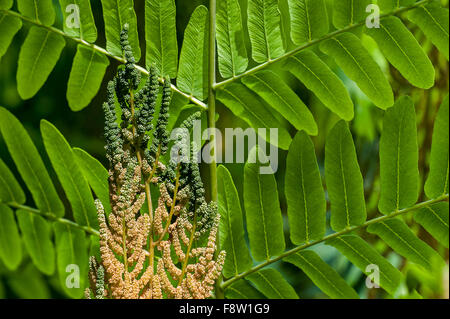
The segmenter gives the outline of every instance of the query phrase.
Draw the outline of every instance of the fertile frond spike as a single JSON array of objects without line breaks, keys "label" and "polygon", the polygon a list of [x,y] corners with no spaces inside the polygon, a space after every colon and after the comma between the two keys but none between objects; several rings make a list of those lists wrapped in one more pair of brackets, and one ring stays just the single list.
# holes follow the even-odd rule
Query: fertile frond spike
[{"label": "fertile frond spike", "polygon": [[153,127],[152,122],[159,90],[159,82],[156,67],[152,65],[149,71],[149,76],[146,83],[145,87],[136,95],[136,99],[140,99],[141,104],[140,115],[137,120],[137,131],[138,135],[142,135],[146,132],[152,131]]},{"label": "fertile frond spike", "polygon": [[136,69],[134,65],[136,62],[132,49],[129,42],[129,33],[128,35],[129,26],[128,24],[124,24],[123,28],[120,35],[120,42],[123,53],[126,61],[125,68],[125,79],[128,80],[133,90],[137,89],[139,85],[140,81],[140,72]]},{"label": "fertile frond spike", "polygon": [[171,85],[170,78],[165,78],[164,83],[162,97],[162,102],[154,134],[154,138],[153,147],[155,150],[158,149],[158,152],[163,155],[168,151],[169,138],[170,136],[167,131],[167,127],[169,118],[169,108],[172,94],[171,89]]},{"label": "fertile frond spike", "polygon": [[120,41],[122,50],[124,54],[126,60],[130,63],[134,63],[136,62],[134,58],[128,38],[129,24],[125,23],[121,32],[120,37]]},{"label": "fertile frond spike", "polygon": [[191,143],[191,161],[189,165],[188,174],[188,178],[189,184],[191,188],[192,194],[192,205],[197,205],[199,206],[205,202],[204,196],[205,192],[202,180],[200,175],[200,171],[199,166],[196,160],[197,158],[197,153],[195,143]]},{"label": "fertile frond spike", "polygon": [[[91,268],[91,292],[86,294],[87,299],[93,296],[98,299],[106,297],[117,298],[181,298],[185,297],[200,298],[210,297],[216,280],[220,276],[225,256],[223,252],[214,258],[217,248],[216,241],[220,216],[215,203],[206,203],[199,168],[196,161],[175,164],[171,162],[167,167],[160,162],[161,157],[167,152],[170,134],[167,130],[172,91],[170,78],[164,78],[161,103],[150,149],[146,149],[151,137],[148,133],[151,129],[160,85],[156,68],[151,66],[147,82],[140,91],[134,92],[140,80],[134,76],[136,71],[127,39],[126,25],[121,35],[121,43],[128,60],[126,67],[119,70],[116,77],[108,86],[108,101],[104,103],[106,150],[110,162],[109,177],[109,197],[111,212],[106,216],[102,203],[97,200],[101,261],[100,265]],[[158,205],[153,211],[150,182],[159,186]],[[200,114],[195,114],[183,123],[183,127],[190,129]],[[120,128],[117,123],[116,97],[122,112]],[[204,233],[209,237],[206,247],[201,247]],[[154,249],[160,250],[162,256],[158,261],[154,256]],[[172,251],[176,252],[177,260],[172,259]],[[146,202],[148,206],[144,214],[143,206]],[[193,146],[192,153],[197,151]]]}]

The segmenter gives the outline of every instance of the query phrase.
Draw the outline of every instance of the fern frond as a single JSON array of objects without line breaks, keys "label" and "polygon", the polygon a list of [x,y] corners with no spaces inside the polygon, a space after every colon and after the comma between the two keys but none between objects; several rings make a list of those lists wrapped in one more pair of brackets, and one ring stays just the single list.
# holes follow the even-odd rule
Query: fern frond
[{"label": "fern frond", "polygon": [[[64,23],[64,31],[52,26],[54,18],[50,18],[55,11],[53,6],[46,1],[22,0],[18,12],[12,11],[9,3],[2,4],[0,8],[0,23],[2,30],[0,37],[0,57],[5,53],[15,35],[22,27],[22,21],[39,28],[33,33],[46,34],[51,39],[58,39],[55,44],[50,55],[33,54],[33,50],[39,52],[39,48],[48,50],[47,46],[41,47],[43,41],[33,44],[34,36],[28,40],[29,45],[21,50],[24,55],[22,64],[33,64],[42,69],[36,72],[37,81],[31,81],[27,74],[21,74],[18,78],[21,87],[20,92],[22,98],[27,99],[33,97],[42,86],[58,60],[60,52],[65,45],[61,45],[64,38],[77,42],[79,46],[72,69],[68,87],[68,96],[69,105],[74,111],[79,111],[88,105],[97,93],[108,65],[105,58],[108,57],[120,63],[127,63],[122,55],[118,36],[124,24],[128,23],[132,29],[131,41],[135,50],[134,54],[139,58],[140,52],[137,33],[136,17],[131,0],[112,1],[108,0],[101,1],[104,8],[105,29],[107,34],[107,49],[94,44],[97,36],[96,27],[93,23],[92,12],[88,1],[79,1],[78,4],[80,28],[68,28]],[[185,98],[203,110],[207,109],[206,104],[191,94],[183,91],[171,84],[172,91]],[[150,53],[146,64],[158,63],[158,58]],[[176,51],[173,41],[168,52],[159,58],[168,60],[168,53]],[[135,68],[145,75],[148,75],[148,70],[136,64]],[[66,21],[73,12],[69,10],[63,10],[63,15]],[[156,26],[148,20],[147,34]],[[83,81],[77,82],[82,73],[90,83]],[[34,72],[33,67],[27,68],[23,67],[23,72]],[[67,7],[66,0],[60,0],[63,9]],[[82,99],[74,99],[77,93],[81,95]],[[163,84],[163,73],[158,80]],[[34,5],[35,1],[37,10],[31,9]],[[150,41],[151,48],[156,44]],[[147,50],[151,52],[150,45]],[[80,53],[82,50],[85,54]]]},{"label": "fern frond", "polygon": [[250,39],[252,46],[252,57],[256,62],[261,63],[280,57],[284,52],[280,26],[280,15],[276,0],[250,0],[248,3],[248,30]]},{"label": "fern frond", "polygon": [[[288,154],[285,184],[291,238],[296,247],[283,252],[285,245],[276,182],[273,175],[258,175],[261,164],[255,163],[257,149],[253,149],[245,166],[244,183],[244,203],[247,219],[247,228],[252,258],[260,263],[250,269],[248,260],[244,265],[247,247],[242,243],[232,247],[233,258],[225,262],[225,269],[229,269],[221,286],[230,297],[238,297],[234,285],[244,285],[241,281],[249,279],[266,297],[273,297],[279,292],[270,290],[262,283],[271,282],[261,277],[267,267],[281,260],[291,263],[300,268],[324,293],[333,298],[357,298],[358,296],[338,274],[316,254],[308,249],[322,243],[333,246],[342,253],[365,274],[370,275],[372,265],[378,265],[380,277],[379,285],[393,296],[403,281],[403,275],[394,267],[375,249],[358,235],[364,229],[379,236],[389,247],[408,260],[429,270],[444,263],[441,256],[432,248],[418,238],[400,216],[414,211],[416,221],[422,225],[440,242],[448,240],[448,205],[449,193],[443,191],[441,180],[448,178],[448,145],[442,145],[443,156],[434,168],[442,177],[437,181],[430,182],[439,189],[433,199],[417,204],[419,182],[418,163],[418,147],[416,139],[416,118],[412,101],[406,97],[402,97],[386,113],[381,137],[380,154],[381,195],[379,209],[383,216],[366,220],[366,212],[363,182],[351,134],[346,123],[340,120],[329,133],[325,154],[325,178],[331,206],[331,227],[335,232],[325,236],[325,202],[313,146],[305,132],[299,132],[292,143]],[[445,140],[448,129],[447,116],[448,107],[445,99],[437,118],[433,144],[438,145]],[[222,205],[228,220],[239,219],[241,214],[238,210]],[[221,195],[220,202],[228,202],[233,188],[227,187]],[[235,234],[244,234],[243,226],[236,223],[231,230]],[[241,263],[243,271],[237,275],[237,260]],[[254,283],[252,277],[258,278]]]},{"label": "fern frond", "polygon": [[328,235],[318,240],[307,243],[289,250],[278,256],[273,257],[267,261],[263,262],[240,274],[238,276],[234,276],[226,280],[222,283],[221,287],[226,291],[229,286],[245,278],[251,274],[258,271],[283,259],[294,254],[324,242],[330,241],[338,237],[349,234],[358,230],[366,228],[372,225],[378,224],[399,216],[419,210],[444,201],[448,201],[450,195],[446,194],[438,198],[419,203],[411,207],[395,212],[391,214],[375,218],[367,221],[361,225],[348,228],[339,232]]},{"label": "fern frond", "polygon": [[[435,75],[431,62],[412,34],[397,16],[409,11],[424,10],[433,0],[425,0],[417,2],[405,2],[381,15],[381,27],[370,29],[365,24],[366,8],[370,1],[335,1],[332,9],[334,22],[338,29],[329,33],[326,5],[324,1],[289,1],[290,27],[292,41],[300,46],[284,53],[282,37],[278,36],[277,40],[271,38],[272,34],[280,34],[283,23],[280,19],[280,6],[270,1],[250,2],[248,10],[249,18],[248,31],[252,45],[253,59],[259,64],[244,72],[230,74],[222,81],[213,85],[218,95],[231,84],[254,82],[254,77],[276,64],[284,62],[284,69],[291,72],[333,112],[343,119],[350,121],[353,117],[353,105],[343,84],[322,60],[314,54],[318,46],[327,56],[334,58],[338,65],[378,107],[384,110],[394,105],[394,96],[388,80],[377,63],[364,47],[361,38],[361,30],[376,41],[387,60],[414,86],[421,88],[428,88],[433,86]],[[437,37],[448,37],[448,27],[443,20],[446,11],[434,2],[428,14],[437,15],[432,27],[427,27],[427,32],[445,55],[446,47]],[[293,122],[293,114],[280,103],[272,103],[272,109],[299,129]],[[278,91],[269,93],[257,91],[265,101],[276,101]],[[236,105],[228,100],[221,101],[236,114]],[[253,101],[243,99],[242,104],[248,105],[246,109],[255,108]],[[255,127],[255,120],[246,118],[251,127]],[[424,27],[424,16],[416,20]],[[231,56],[227,55],[226,63],[231,64]]]}]

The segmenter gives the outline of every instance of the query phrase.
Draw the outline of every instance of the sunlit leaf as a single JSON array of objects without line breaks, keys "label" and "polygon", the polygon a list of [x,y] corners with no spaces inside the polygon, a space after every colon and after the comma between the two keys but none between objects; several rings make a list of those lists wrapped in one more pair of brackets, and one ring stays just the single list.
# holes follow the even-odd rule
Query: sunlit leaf
[{"label": "sunlit leaf", "polygon": [[426,230],[444,246],[448,248],[449,246],[449,206],[448,202],[441,202],[422,208],[415,213],[414,217],[415,221],[422,225]]},{"label": "sunlit leaf", "polygon": [[249,269],[253,263],[248,250],[245,240],[243,218],[239,197],[231,175],[227,169],[223,166],[219,166],[218,171],[218,199],[219,213],[221,216],[220,237],[221,248],[228,252],[223,271],[224,276],[228,278],[241,273]]},{"label": "sunlit leaf", "polygon": [[208,54],[209,32],[209,22],[208,9],[203,6],[199,6],[195,10],[184,33],[184,39],[181,51],[177,83],[178,87],[184,92],[192,95],[202,100],[206,99],[208,92]]},{"label": "sunlit leaf", "polygon": [[21,48],[18,62],[17,79],[17,89],[22,99],[30,99],[35,95],[44,84],[58,61],[61,53],[66,43],[62,36],[51,31],[43,28],[32,26]]},{"label": "sunlit leaf", "polygon": [[178,50],[176,26],[176,8],[174,0],[149,0],[145,2],[145,29],[147,50],[146,55],[146,63],[148,70],[152,64],[157,68],[158,74],[164,77],[169,76],[175,79],[177,75],[178,57]]},{"label": "sunlit leaf", "polygon": [[254,74],[247,76],[242,79],[242,82],[270,105],[274,109],[282,115],[298,130],[304,130],[310,135],[318,135],[318,129],[313,116],[309,110],[299,97],[295,93],[278,75],[271,71],[261,71]]},{"label": "sunlit leaf", "polygon": [[380,108],[385,109],[393,105],[394,101],[393,93],[390,85],[383,73],[381,69],[362,45],[358,37],[350,33],[343,33],[323,42],[320,47],[323,52],[333,57],[348,77],[353,80],[364,93]]},{"label": "sunlit leaf", "polygon": [[315,252],[306,250],[306,251],[299,252],[283,259],[285,261],[293,264],[301,269],[323,292],[332,298],[339,299],[359,299],[358,295],[345,281],[338,273],[321,259]]},{"label": "sunlit leaf", "polygon": [[351,133],[347,124],[343,121],[339,121],[328,135],[326,143],[325,156],[325,172],[326,182],[331,204],[331,227],[336,231],[353,226],[363,224],[366,220],[366,211],[364,193],[363,179],[357,159],[356,152]]},{"label": "sunlit leaf", "polygon": [[437,262],[444,263],[440,255],[424,242],[418,238],[402,220],[396,218],[388,220],[368,226],[368,231],[377,235],[398,253],[409,260],[422,266],[429,270],[433,270],[433,265]]},{"label": "sunlit leaf", "polygon": [[252,47],[252,56],[255,61],[259,63],[262,63],[281,56],[284,52],[280,23],[281,23],[280,13],[278,9],[277,0],[248,0],[248,30]]},{"label": "sunlit leaf", "polygon": [[20,204],[24,204],[26,199],[23,191],[21,187],[14,176],[4,162],[0,158],[0,202],[7,203],[13,202]]},{"label": "sunlit leaf", "polygon": [[360,237],[353,235],[344,235],[327,241],[326,244],[333,246],[339,250],[343,254],[356,266],[364,273],[367,275],[373,274],[373,269],[369,266],[376,265],[379,272],[379,285],[386,290],[389,294],[394,295],[403,278],[402,274],[369,244]]},{"label": "sunlit leaf", "polygon": [[388,214],[401,209],[414,205],[418,199],[419,183],[418,158],[417,130],[416,125],[416,116],[413,102],[410,97],[405,96],[398,99],[394,107],[388,110],[385,115],[380,143],[380,168],[381,190],[380,202],[378,206],[380,211],[384,214]]},{"label": "sunlit leaf", "polygon": [[285,184],[285,189],[288,211],[291,241],[297,245],[324,237],[326,225],[326,201],[313,144],[311,140],[304,131],[298,133],[291,144],[287,158]]},{"label": "sunlit leaf", "polygon": [[441,105],[435,120],[433,136],[430,159],[430,171],[425,186],[425,193],[430,198],[436,198],[444,194],[449,194],[449,96],[447,95]]},{"label": "sunlit leaf", "polygon": [[107,57],[90,48],[80,45],[79,45],[74,59],[68,83],[67,98],[70,108],[74,111],[78,111],[86,107],[90,103],[97,93],[100,88],[104,76],[109,63],[109,61]]},{"label": "sunlit leaf", "polygon": [[298,45],[307,42],[309,42],[326,34],[329,32],[328,16],[325,1],[323,0],[288,0],[289,6],[291,26],[291,36],[294,43]]},{"label": "sunlit leaf", "polygon": [[0,258],[8,269],[15,270],[19,265],[22,259],[22,245],[21,240],[16,222],[13,211],[6,205],[0,204]]},{"label": "sunlit leaf", "polygon": [[263,269],[259,271],[248,276],[248,280],[252,282],[257,288],[260,292],[264,294],[267,298],[272,299],[298,299],[298,296],[293,288],[283,277],[279,272],[273,269],[269,268],[267,269]]},{"label": "sunlit leaf", "polygon": [[40,156],[30,137],[22,125],[10,112],[3,108],[0,108],[0,129],[9,151],[14,161],[21,176],[31,193],[35,203],[42,213],[50,213],[60,217],[64,215],[64,206],[59,198],[48,173]]},{"label": "sunlit leaf", "polygon": [[70,146],[60,132],[49,122],[41,120],[41,131],[45,147],[53,167],[59,179],[72,208],[75,221],[79,224],[94,228],[98,228],[97,212],[91,192],[87,181],[83,175],[78,165],[74,154]]},{"label": "sunlit leaf", "polygon": [[377,43],[381,51],[389,62],[414,86],[421,88],[428,89],[434,85],[435,73],[433,65],[428,57],[415,38],[398,17],[389,17],[381,20],[380,28],[376,28],[366,29],[366,33],[372,37]]},{"label": "sunlit leaf", "polygon": [[53,274],[55,270],[55,251],[53,243],[51,240],[52,233],[50,225],[43,217],[24,210],[18,210],[16,213],[25,246],[35,266],[44,274],[49,275]]},{"label": "sunlit leaf", "polygon": [[63,22],[64,32],[71,36],[76,37],[91,43],[95,42],[97,38],[97,30],[94,18],[91,7],[91,4],[89,0],[59,0],[61,7],[63,15]]},{"label": "sunlit leaf", "polygon": [[140,61],[141,52],[139,44],[139,39],[136,14],[134,10],[134,0],[101,0],[103,11],[103,16],[105,24],[106,42],[107,51],[117,56],[122,57],[123,55],[120,40],[120,35],[126,23],[129,27],[128,35],[129,33],[129,42],[136,61]]},{"label": "sunlit leaf", "polygon": [[252,255],[256,261],[260,261],[269,260],[271,256],[276,256],[282,253],[285,248],[285,244],[283,232],[283,223],[278,196],[277,185],[275,178],[273,174],[261,174],[260,168],[271,170],[270,166],[262,164],[268,160],[260,153],[258,148],[253,148],[245,165],[244,174],[244,204],[246,213],[247,227]]}]

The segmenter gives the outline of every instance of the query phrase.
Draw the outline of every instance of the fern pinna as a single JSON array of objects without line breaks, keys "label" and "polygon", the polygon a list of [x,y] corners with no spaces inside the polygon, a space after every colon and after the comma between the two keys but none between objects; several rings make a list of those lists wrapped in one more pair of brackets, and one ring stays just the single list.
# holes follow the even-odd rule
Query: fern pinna
[{"label": "fern pinna", "polygon": [[[158,155],[165,151],[166,133],[178,125],[190,128],[199,110],[211,129],[216,127],[216,107],[252,128],[278,128],[278,140],[260,136],[287,153],[285,173],[259,175],[258,148],[251,151],[240,183],[238,175],[211,161],[208,186],[211,199],[218,202],[221,217],[219,245],[227,254],[222,278],[214,289],[216,298],[297,298],[303,291],[292,283],[304,273],[326,295],[333,298],[358,298],[354,283],[319,253],[325,243],[370,277],[372,264],[377,266],[384,295],[398,297],[405,293],[405,269],[393,266],[385,252],[393,251],[418,267],[415,271],[443,269],[440,255],[415,234],[422,228],[448,249],[448,96],[448,2],[444,0],[209,0],[209,6],[196,6],[184,31],[183,44],[178,45],[177,14],[186,2],[170,0],[123,0],[80,1],[59,0],[59,7],[49,0],[0,0],[0,57],[6,54],[17,33],[23,32],[25,38],[18,57],[17,90],[22,100],[33,98],[47,81],[69,41],[77,45],[67,85],[67,99],[70,109],[77,112],[87,107],[98,93],[111,60],[123,64],[110,88],[106,110],[109,172],[95,158],[79,148],[72,148],[52,123],[41,121],[41,133],[47,154],[66,197],[63,201],[28,133],[10,111],[0,108],[0,131],[24,184],[18,182],[8,166],[0,159],[0,224],[0,255],[7,272],[21,270],[25,279],[58,273],[62,293],[79,299],[90,285],[89,297],[181,297],[188,290],[192,297],[207,297],[213,281],[200,290],[196,280],[185,280],[186,290],[181,279],[201,268],[202,263],[179,263],[188,253],[183,249],[167,258],[168,246],[190,247],[180,227],[195,235],[193,218],[182,213],[191,206],[209,218],[207,230],[217,232],[213,205],[188,201],[192,179],[200,182],[195,165],[177,166]],[[138,235],[125,240],[116,234],[125,234],[114,220],[123,216],[116,207],[128,207],[129,232],[147,233],[149,212],[153,211],[151,245]],[[364,167],[367,161],[356,140],[363,135],[376,142],[380,131],[379,164]],[[165,99],[171,95],[170,108],[163,102],[159,119],[151,121],[161,84]],[[155,274],[151,279],[138,273],[151,268],[142,260],[154,252]],[[67,281],[70,265],[79,265],[79,285]],[[110,189],[131,189],[127,204],[114,196]],[[218,260],[208,255],[206,265],[216,269],[210,272],[215,280],[223,255]],[[108,232],[126,247],[105,247]],[[121,31],[127,26],[129,47],[124,52]],[[103,13],[104,30],[97,30],[96,11]],[[202,250],[195,245],[190,254],[208,254],[212,247]],[[141,19],[145,33],[145,53],[139,34]],[[107,266],[117,268],[125,277],[117,278]],[[105,36],[106,47],[98,45],[99,33]],[[26,185],[33,199],[27,199],[21,185]],[[101,236],[105,259],[98,254]],[[288,263],[295,279],[285,274]],[[99,230],[98,211],[103,212]],[[11,286],[17,288],[17,280],[11,279]],[[406,296],[420,296],[416,290]],[[435,125],[430,149],[431,129]],[[370,155],[378,157],[378,149]]]}]

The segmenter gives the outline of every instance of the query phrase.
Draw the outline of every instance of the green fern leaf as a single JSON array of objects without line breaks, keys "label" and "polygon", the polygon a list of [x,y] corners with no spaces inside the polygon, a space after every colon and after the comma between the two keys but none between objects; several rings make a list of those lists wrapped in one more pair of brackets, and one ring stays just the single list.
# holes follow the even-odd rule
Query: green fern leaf
[{"label": "green fern leaf", "polygon": [[310,42],[313,40],[323,36],[328,33],[329,29],[328,16],[326,6],[324,0],[289,0],[290,17],[291,25],[291,37],[294,43],[298,45],[306,42]]},{"label": "green fern leaf", "polygon": [[246,280],[242,279],[243,280],[239,280],[228,287],[226,288],[225,293],[225,297],[228,299],[265,299],[264,295],[263,295]]},{"label": "green fern leaf", "polygon": [[449,194],[449,96],[447,95],[443,101],[438,112],[435,122],[430,159],[430,171],[425,186],[425,193],[430,198],[436,198],[444,194]]},{"label": "green fern leaf", "polygon": [[408,6],[413,4],[417,1],[415,0],[378,0],[377,3],[382,11],[387,12],[393,11],[393,10],[404,6]]},{"label": "green fern leaf", "polygon": [[248,276],[248,280],[254,284],[260,292],[264,294],[267,298],[272,299],[297,299],[299,298],[292,286],[287,282],[279,272],[271,268],[263,269],[259,271]]},{"label": "green fern leaf", "polygon": [[120,42],[120,35],[125,24],[129,24],[129,42],[136,61],[139,61],[141,56],[141,52],[139,44],[139,37],[137,27],[137,20],[134,8],[134,0],[101,0],[103,11],[103,15],[105,27],[106,38],[107,44],[106,42],[107,51],[118,57],[122,57],[123,54]]},{"label": "green fern leaf", "polygon": [[7,51],[13,39],[17,32],[21,29],[22,25],[22,21],[18,18],[10,16],[0,12],[0,30],[3,30],[0,34],[0,60]]},{"label": "green fern leaf", "polygon": [[356,82],[359,88],[380,108],[385,109],[393,105],[394,99],[391,87],[389,83],[378,65],[362,45],[358,37],[350,33],[343,33],[322,43],[320,47],[323,52],[333,57],[349,78]]},{"label": "green fern leaf", "polygon": [[67,98],[70,108],[74,111],[78,111],[83,109],[90,103],[97,93],[100,87],[107,68],[109,65],[109,61],[106,56],[92,49],[78,44],[77,50],[71,71],[68,83]]},{"label": "green fern leaf", "polygon": [[81,171],[76,161],[75,156],[70,146],[60,132],[49,122],[41,120],[41,131],[45,147],[53,167],[71,205],[75,221],[79,224],[88,226],[97,229],[98,227],[97,213],[93,197],[88,184]]},{"label": "green fern leaf", "polygon": [[444,246],[449,249],[449,202],[441,202],[430,206],[422,208],[415,213],[414,217],[415,221],[421,225],[436,239]]},{"label": "green fern leaf", "polygon": [[[217,99],[227,106],[234,114],[236,116],[246,121],[253,129],[258,130],[258,128],[267,128],[266,136],[262,136],[266,141],[270,141],[274,145],[286,150],[288,149],[292,139],[288,131],[282,123],[278,119],[271,108],[264,103],[258,96],[246,87],[240,84],[232,83],[217,92]],[[271,141],[269,128],[278,128],[278,143]]]},{"label": "green fern leaf", "polygon": [[222,0],[224,1],[219,1],[217,11],[217,40],[218,50],[219,70],[223,78],[233,77],[244,72],[247,68],[248,64],[248,59],[243,30],[241,12],[238,0]]},{"label": "green fern leaf", "polygon": [[[59,0],[63,15],[63,22],[64,32],[69,35],[73,37],[77,37],[90,43],[94,43],[97,38],[97,30],[91,7],[90,0]],[[71,24],[77,23],[79,27],[73,27]],[[75,10],[71,5],[76,5],[77,7]],[[75,16],[77,20],[74,20]]]},{"label": "green fern leaf", "polygon": [[248,30],[252,47],[252,59],[258,63],[262,63],[280,56],[284,53],[283,43],[281,33],[281,29],[280,25],[281,21],[280,14],[277,3],[277,0],[248,0]]},{"label": "green fern leaf", "polygon": [[178,86],[183,92],[188,93],[202,100],[206,99],[208,92],[208,62],[209,22],[208,9],[202,5],[197,7],[192,15],[184,35],[184,41],[182,47],[180,58],[180,63],[177,82]]},{"label": "green fern leaf", "polygon": [[14,176],[4,162],[0,159],[0,202],[7,203],[13,203],[24,204],[26,199],[25,195],[21,187]]},{"label": "green fern leaf", "polygon": [[390,63],[413,85],[420,88],[427,89],[434,85],[435,73],[433,65],[415,38],[398,17],[389,17],[381,20],[380,28],[366,29],[366,33],[376,41],[381,51]]},{"label": "green fern leaf", "polygon": [[326,244],[334,247],[347,257],[351,262],[367,275],[371,275],[371,271],[366,268],[370,265],[378,265],[380,280],[379,285],[386,290],[390,294],[393,296],[403,279],[401,272],[393,266],[369,244],[360,237],[353,235],[345,235],[327,241]]},{"label": "green fern leaf", "polygon": [[291,144],[287,158],[285,184],[285,191],[288,208],[288,213],[290,229],[290,237],[292,242],[297,245],[320,239],[325,235],[326,225],[326,201],[319,170],[312,141],[306,133],[302,131],[297,133]]},{"label": "green fern leaf", "polygon": [[[86,280],[88,277],[88,270],[89,260],[87,252],[87,247],[84,230],[74,228],[70,226],[59,223],[54,223],[54,227],[56,248],[56,258],[58,274],[62,288],[69,297],[79,299],[83,297],[85,286],[86,288]],[[79,286],[70,287],[68,284],[75,284],[69,279],[70,274],[74,276],[79,273]],[[78,268],[71,268],[71,266],[77,266]]]},{"label": "green fern leaf", "polygon": [[331,204],[331,227],[336,231],[340,231],[345,228],[363,224],[367,217],[365,204],[363,180],[357,158],[356,152],[351,133],[346,122],[340,120],[328,134],[325,150],[325,173],[328,192]]},{"label": "green fern leaf", "polygon": [[431,271],[435,262],[444,263],[440,255],[424,242],[418,238],[416,236],[402,220],[396,218],[388,220],[379,223],[370,225],[368,228],[368,232],[376,234],[391,247],[395,251],[409,260],[422,266]]},{"label": "green fern leaf", "polygon": [[53,243],[51,239],[52,234],[50,224],[42,217],[23,210],[18,210],[16,213],[25,246],[35,266],[43,273],[47,275],[52,275],[55,270],[55,252]]},{"label": "green fern leaf", "polygon": [[148,70],[153,63],[162,77],[169,76],[175,79],[177,75],[178,57],[178,50],[176,26],[176,8],[174,0],[150,0],[145,2],[145,29],[147,50],[146,57],[146,63]]},{"label": "green fern leaf", "polygon": [[337,29],[341,29],[346,27],[360,22],[365,20],[367,16],[366,9],[368,5],[372,3],[372,0],[333,0],[333,24]]},{"label": "green fern leaf", "polygon": [[6,10],[10,9],[13,5],[13,0],[0,0],[0,9],[4,9]]},{"label": "green fern leaf", "polygon": [[265,71],[261,71],[243,78],[242,81],[246,86],[257,94],[273,108],[286,118],[297,130],[304,130],[310,135],[318,135],[318,130],[317,125],[312,114],[303,102],[281,78],[272,71],[267,70]]},{"label": "green fern leaf", "polygon": [[239,197],[231,175],[227,169],[223,166],[218,166],[218,200],[219,212],[221,216],[220,237],[221,248],[227,252],[227,256],[223,270],[223,275],[227,278],[237,275],[250,269],[253,263],[245,241],[243,218]]},{"label": "green fern leaf", "polygon": [[106,212],[107,213],[111,212],[111,208],[109,196],[109,187],[108,182],[109,174],[108,172],[99,161],[83,150],[78,148],[73,148],[73,153],[75,156],[76,161],[82,172],[95,194],[101,202]]},{"label": "green fern leaf", "polygon": [[55,12],[53,7],[52,0],[17,0],[18,10],[26,17],[39,22],[47,26],[51,26],[55,21]]},{"label": "green fern leaf", "polygon": [[33,264],[30,263],[24,267],[24,269],[9,276],[8,275],[7,281],[8,285],[12,290],[19,298],[26,299],[49,299],[50,295],[49,286],[47,281]]},{"label": "green fern leaf", "polygon": [[312,51],[302,51],[297,54],[289,58],[285,64],[285,69],[289,71],[296,77],[310,90],[315,94],[326,107],[343,119],[348,121],[352,120],[354,116],[353,103],[347,90],[342,82],[334,72]]},{"label": "green fern leaf", "polygon": [[29,32],[21,49],[18,62],[17,79],[17,89],[22,99],[29,99],[33,97],[45,83],[50,74],[58,61],[61,53],[66,44],[63,37],[49,30],[37,27],[32,27]]},{"label": "green fern leaf", "polygon": [[449,10],[445,8],[442,8],[438,2],[432,2],[432,3],[422,6],[410,12],[408,16],[409,20],[418,25],[420,28],[446,58],[449,61]]},{"label": "green fern leaf", "polygon": [[0,259],[8,269],[13,271],[20,265],[22,258],[22,249],[21,240],[16,222],[13,211],[6,205],[0,204]]},{"label": "green fern leaf", "polygon": [[290,13],[288,0],[278,0],[278,8],[280,12],[281,18],[281,35],[282,33],[284,47],[286,51],[290,50],[296,47],[291,38],[291,28]]},{"label": "green fern leaf", "polygon": [[59,198],[48,173],[37,150],[28,134],[25,130],[22,125],[10,112],[3,108],[0,108],[0,130],[10,153],[22,178],[30,191],[37,206],[42,213],[50,213],[61,218],[64,214],[64,206]]},{"label": "green fern leaf", "polygon": [[244,172],[244,201],[247,223],[247,227],[252,255],[256,261],[262,261],[269,260],[272,256],[276,256],[284,252],[285,246],[283,231],[283,223],[278,196],[277,185],[275,178],[273,174],[261,174],[260,168],[269,169],[271,168],[264,165],[267,159],[261,153],[257,147],[254,147],[249,155],[248,161],[245,165]]},{"label": "green fern leaf", "polygon": [[387,111],[385,115],[380,143],[380,168],[381,190],[380,201],[378,206],[381,213],[386,214],[414,205],[418,198],[419,185],[418,152],[416,118],[413,102],[410,97],[401,97],[392,108]]},{"label": "green fern leaf", "polygon": [[283,259],[283,260],[296,266],[302,270],[314,283],[318,287],[326,294],[332,298],[337,299],[359,299],[358,295],[345,281],[337,272],[326,263],[313,251],[307,251],[298,252]]}]

